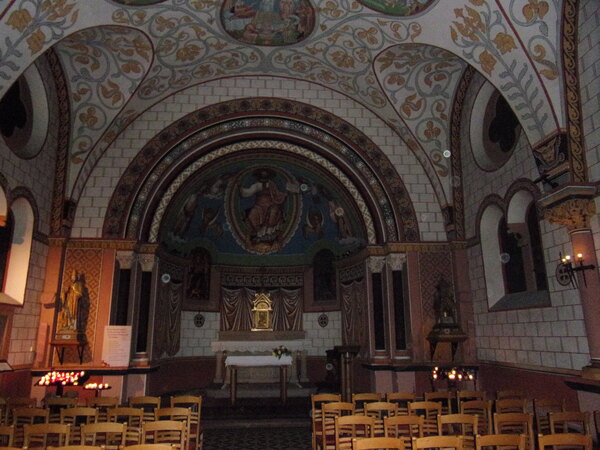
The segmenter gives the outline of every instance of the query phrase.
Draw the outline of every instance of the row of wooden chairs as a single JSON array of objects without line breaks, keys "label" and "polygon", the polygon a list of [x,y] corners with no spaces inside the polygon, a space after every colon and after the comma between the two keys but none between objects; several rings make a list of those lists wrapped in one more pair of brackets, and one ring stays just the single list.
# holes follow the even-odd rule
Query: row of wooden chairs
[{"label": "row of wooden chairs", "polygon": [[[166,444],[135,444],[133,445],[125,446],[121,446],[119,450],[173,450],[173,446]],[[63,446],[48,446],[46,450],[105,450],[105,446],[83,445],[67,445]],[[20,447],[5,446],[0,448],[0,450],[24,450]]]},{"label": "row of wooden chairs", "polygon": [[[538,435],[539,448],[542,450],[548,447],[566,446],[578,448],[585,450],[592,450],[592,440],[591,435],[586,435],[566,433],[566,434]],[[484,436],[477,435],[475,441],[475,450],[492,447],[497,449],[509,447],[521,450],[526,450],[525,436],[512,434],[496,434]],[[413,450],[436,448],[463,450],[463,442],[460,436],[432,436],[428,437],[413,438],[411,446]],[[374,450],[381,449],[406,450],[405,442],[400,439],[389,437],[373,437],[371,438],[354,438],[351,450]]]},{"label": "row of wooden chairs", "polygon": [[23,438],[21,442],[15,442],[14,426],[0,426],[0,435],[5,446],[20,445],[25,448],[46,448],[50,446],[64,446],[75,443],[81,445],[102,446],[106,449],[118,449],[128,444],[158,444],[165,443],[182,450],[186,448],[187,426],[185,422],[173,420],[160,420],[151,422],[142,422],[140,436],[131,442],[127,424],[113,422],[86,424],[82,424],[77,437],[71,433],[72,429],[71,425],[51,423],[25,424],[23,428]]},{"label": "row of wooden chairs", "polygon": [[[463,402],[460,414],[443,414],[441,403],[429,401],[408,402],[408,416],[423,416],[422,430],[424,435],[440,434],[445,423],[462,427],[471,423],[471,436],[478,435],[517,431],[534,437],[533,414],[524,412],[502,413],[491,413],[490,401],[475,401]],[[341,402],[339,394],[315,394],[312,399],[312,435],[313,448],[333,448],[335,418],[344,415],[361,415],[375,418],[375,435],[384,435],[384,418],[399,417],[398,422],[407,425],[407,416],[405,412],[400,413],[396,403],[377,401],[363,403],[359,409],[355,403]],[[589,414],[581,412],[568,412],[560,411],[550,414],[551,423],[546,433],[577,430],[589,435]]]}]

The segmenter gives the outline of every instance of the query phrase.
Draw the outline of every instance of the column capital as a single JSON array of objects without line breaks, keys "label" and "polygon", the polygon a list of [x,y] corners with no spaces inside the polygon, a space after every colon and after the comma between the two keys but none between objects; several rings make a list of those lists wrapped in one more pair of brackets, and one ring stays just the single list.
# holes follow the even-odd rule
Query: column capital
[{"label": "column capital", "polygon": [[371,273],[380,273],[382,272],[386,262],[386,257],[372,256],[368,258],[367,263],[369,269]]},{"label": "column capital", "polygon": [[538,205],[542,208],[544,220],[545,219],[552,223],[564,226],[571,232],[578,230],[590,228],[590,220],[596,213],[594,198],[598,192],[596,186],[588,185],[570,185],[548,195],[539,200]]}]

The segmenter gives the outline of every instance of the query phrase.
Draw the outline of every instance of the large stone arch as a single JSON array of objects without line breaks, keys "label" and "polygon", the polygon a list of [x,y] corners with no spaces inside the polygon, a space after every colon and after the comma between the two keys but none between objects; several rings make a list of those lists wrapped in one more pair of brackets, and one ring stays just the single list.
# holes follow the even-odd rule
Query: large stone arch
[{"label": "large stone arch", "polygon": [[[299,143],[338,167],[354,182],[372,214],[378,242],[382,240],[414,242],[419,240],[418,226],[415,211],[402,181],[386,155],[366,136],[348,123],[321,109],[294,101],[278,99],[256,98],[229,101],[196,111],[177,121],[160,133],[141,150],[125,171],[119,182],[109,203],[103,229],[103,238],[117,238],[140,239],[147,224],[149,203],[157,200],[152,193],[161,191],[157,186],[166,187],[158,181],[175,177],[174,169],[180,161],[177,156],[193,159],[223,145],[250,139],[264,138],[284,141],[292,145]],[[254,122],[244,123],[250,116]]]}]

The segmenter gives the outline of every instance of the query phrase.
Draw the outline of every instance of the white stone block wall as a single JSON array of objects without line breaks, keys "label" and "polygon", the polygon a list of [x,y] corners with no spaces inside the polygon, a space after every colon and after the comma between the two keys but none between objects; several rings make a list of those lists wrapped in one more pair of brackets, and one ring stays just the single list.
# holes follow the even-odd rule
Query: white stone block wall
[{"label": "white stone block wall", "polygon": [[[193,311],[183,311],[182,315],[181,334],[181,347],[176,356],[180,357],[201,356],[215,356],[211,348],[211,343],[218,339],[219,323],[219,313],[211,312],[201,312],[205,319],[205,324],[201,327],[194,326],[194,316],[199,313]],[[321,327],[317,321],[321,313],[303,313],[303,323],[309,345],[308,356],[326,356],[326,350],[332,349],[336,345],[341,345],[341,312],[328,312],[329,322],[326,327]]]},{"label": "white stone block wall", "polygon": [[154,105],[134,121],[108,149],[92,171],[83,191],[77,208],[73,230],[73,237],[95,238],[101,237],[102,228],[98,225],[104,218],[109,200],[120,177],[137,152],[162,129],[195,109],[241,97],[277,97],[303,101],[328,111],[346,120],[363,132],[387,155],[404,181],[416,211],[422,239],[429,241],[446,241],[441,211],[437,199],[426,174],[414,155],[391,129],[384,122],[361,105],[338,93],[318,85],[306,82],[274,77],[245,78],[245,77],[221,79],[188,88]]}]

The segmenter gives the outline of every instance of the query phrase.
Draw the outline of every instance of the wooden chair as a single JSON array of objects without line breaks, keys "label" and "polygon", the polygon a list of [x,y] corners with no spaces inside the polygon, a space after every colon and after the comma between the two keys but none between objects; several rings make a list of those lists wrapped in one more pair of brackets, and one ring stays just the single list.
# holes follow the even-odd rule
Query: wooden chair
[{"label": "wooden chair", "polygon": [[98,412],[95,408],[87,407],[75,407],[71,408],[64,408],[60,410],[60,424],[67,424],[71,425],[71,444],[81,444],[81,425],[95,423],[98,421]]},{"label": "wooden chair", "polygon": [[442,414],[442,406],[440,402],[428,401],[418,401],[416,402],[410,402],[408,406],[409,410],[409,415],[419,415],[424,417],[424,421],[423,432],[424,436],[433,435],[437,434],[438,427],[437,424],[437,416]]},{"label": "wooden chair", "polygon": [[477,435],[475,440],[476,444],[476,450],[482,450],[491,447],[504,450],[512,449],[519,450],[526,450],[526,436],[523,434],[490,434],[485,436]]},{"label": "wooden chair", "polygon": [[321,444],[322,440],[322,404],[332,402],[341,402],[341,395],[332,393],[322,393],[320,394],[315,394],[311,395],[311,413],[312,447],[313,450],[318,448]]},{"label": "wooden chair", "polygon": [[170,407],[186,407],[190,409],[190,437],[192,441],[194,441],[197,450],[202,450],[203,444],[203,430],[201,418],[202,401],[204,397],[200,396],[185,395],[183,396],[170,397]]},{"label": "wooden chair", "polygon": [[121,446],[125,446],[126,443],[127,423],[107,422],[97,422],[99,423],[83,424],[81,426],[81,445],[97,446],[98,445],[106,449],[113,449],[118,450]]},{"label": "wooden chair", "polygon": [[65,446],[50,446],[46,449],[49,450],[104,450],[104,447],[100,446],[84,445],[67,445]]},{"label": "wooden chair", "polygon": [[399,450],[404,450],[405,448],[402,440],[400,439],[388,437],[375,437],[371,438],[355,438],[353,441],[353,450],[374,450],[378,449]]},{"label": "wooden chair", "polygon": [[61,409],[66,408],[71,408],[76,407],[77,403],[77,397],[48,397],[43,400],[43,406],[49,410],[49,423],[60,423],[60,413]]},{"label": "wooden chair", "polygon": [[144,422],[154,421],[154,410],[160,407],[161,400],[160,397],[150,396],[136,396],[128,398],[128,407],[141,408],[144,410]]},{"label": "wooden chair", "polygon": [[335,417],[335,450],[352,450],[352,442],[354,438],[361,438],[374,437],[374,433],[375,421],[372,417],[368,417],[364,415],[353,414],[339,417]]},{"label": "wooden chair", "polygon": [[138,444],[134,445],[131,445],[123,447],[122,450],[171,450],[173,449],[171,445],[165,444]]},{"label": "wooden chair", "polygon": [[478,427],[478,415],[462,414],[438,415],[438,435],[448,435],[463,436],[463,447],[471,449],[475,448],[475,436],[477,435]]},{"label": "wooden chair", "polygon": [[423,397],[425,401],[436,401],[442,403],[442,414],[453,414],[453,409],[452,402],[454,398],[453,392],[447,391],[436,391],[434,392],[425,392]]},{"label": "wooden chair", "polygon": [[325,450],[335,448],[335,418],[342,416],[355,414],[354,404],[349,402],[331,402],[322,404],[321,412],[322,416],[321,422],[322,424],[322,431],[321,440],[318,448]]},{"label": "wooden chair", "polygon": [[387,393],[385,397],[385,401],[389,402],[396,403],[397,407],[397,415],[408,415],[408,403],[416,401],[416,393],[412,392],[393,392],[391,393]]},{"label": "wooden chair", "polygon": [[23,447],[30,448],[44,448],[44,449],[50,445],[59,446],[69,445],[70,426],[66,424],[48,423],[39,423],[37,424],[24,424],[24,439]]},{"label": "wooden chair", "polygon": [[157,420],[159,421],[144,422],[142,425],[142,429],[141,444],[169,444],[181,450],[185,448],[185,435],[186,431],[184,422],[172,420]]},{"label": "wooden chair", "polygon": [[533,419],[533,415],[530,413],[494,413],[493,419],[494,421],[494,432],[497,434],[525,434],[527,439],[527,448],[532,449],[534,448]]},{"label": "wooden chair", "polygon": [[132,445],[139,444],[141,440],[141,435],[144,412],[142,408],[121,407],[111,408],[107,410],[107,418],[109,422],[127,423],[126,432],[126,445]]},{"label": "wooden chair", "polygon": [[35,398],[23,397],[10,397],[6,399],[6,413],[5,424],[14,424],[14,419],[13,414],[15,409],[30,408],[37,408],[37,402]]},{"label": "wooden chair", "polygon": [[571,449],[576,448],[580,448],[584,450],[592,450],[592,437],[590,434],[570,433],[557,433],[559,434],[538,435],[539,450],[544,450],[547,446],[551,446],[554,448],[562,448],[560,447]]},{"label": "wooden chair", "polygon": [[388,437],[401,438],[404,442],[405,448],[410,449],[412,448],[412,439],[416,437],[423,437],[424,420],[424,416],[415,416],[398,415],[391,417],[386,417],[384,420],[384,424],[385,436]]},{"label": "wooden chair", "polygon": [[518,390],[499,390],[496,394],[496,398],[497,400],[504,399],[527,399],[526,393],[522,391]]},{"label": "wooden chair", "polygon": [[558,412],[552,412],[548,413],[549,421],[549,429],[550,433],[570,433],[591,434],[590,421],[590,416],[589,412],[575,411],[562,411]]},{"label": "wooden chair", "polygon": [[543,399],[533,399],[533,409],[535,420],[536,429],[534,430],[539,434],[550,434],[549,418],[548,415],[551,412],[560,412],[566,410],[565,400],[556,398],[547,398]]},{"label": "wooden chair", "polygon": [[155,409],[155,416],[154,420],[158,421],[161,420],[171,420],[180,421],[184,423],[184,428],[185,434],[184,438],[185,448],[189,448],[190,432],[191,412],[189,408],[181,407],[168,407],[166,408],[159,408]]},{"label": "wooden chair", "polygon": [[413,438],[412,450],[423,449],[438,448],[440,449],[445,448],[443,449],[453,448],[457,450],[462,450],[462,441],[461,437],[457,436],[428,436],[420,438]]},{"label": "wooden chair", "polygon": [[14,435],[14,425],[0,425],[0,445],[3,446],[9,446],[9,447],[13,445]]},{"label": "wooden chair", "polygon": [[505,399],[496,400],[495,405],[495,413],[527,413],[527,400],[525,399],[507,398]]},{"label": "wooden chair", "polygon": [[382,401],[372,402],[364,404],[364,410],[363,414],[366,416],[372,417],[375,421],[374,437],[385,436],[384,423],[384,418],[389,417],[397,416],[397,406],[395,403]]},{"label": "wooden chair", "polygon": [[86,406],[94,408],[98,411],[98,422],[107,422],[107,410],[111,408],[119,407],[119,399],[116,397],[91,397],[86,401]]},{"label": "wooden chair", "polygon": [[13,446],[22,446],[24,437],[23,432],[23,426],[27,424],[27,425],[39,423],[48,423],[49,412],[46,408],[28,407],[21,408],[17,408],[13,409],[12,414],[14,429],[14,435]]},{"label": "wooden chair", "polygon": [[475,400],[484,401],[486,400],[487,395],[485,391],[467,390],[456,391],[457,406],[460,411],[460,406],[462,402]]},{"label": "wooden chair", "polygon": [[8,411],[6,399],[4,397],[0,397],[0,425],[6,425],[7,423],[8,418],[7,417]]},{"label": "wooden chair", "polygon": [[382,401],[382,395],[378,393],[374,393],[352,393],[352,402],[354,405],[355,414],[364,414],[364,406],[366,403],[373,402]]},{"label": "wooden chair", "polygon": [[472,400],[461,402],[459,412],[462,414],[478,415],[478,433],[481,435],[491,434],[493,429],[492,414],[492,400]]}]

